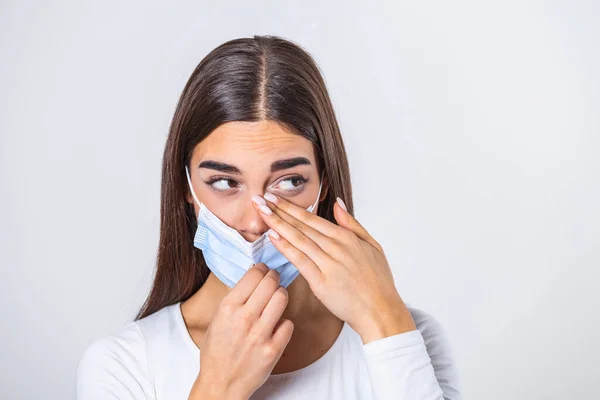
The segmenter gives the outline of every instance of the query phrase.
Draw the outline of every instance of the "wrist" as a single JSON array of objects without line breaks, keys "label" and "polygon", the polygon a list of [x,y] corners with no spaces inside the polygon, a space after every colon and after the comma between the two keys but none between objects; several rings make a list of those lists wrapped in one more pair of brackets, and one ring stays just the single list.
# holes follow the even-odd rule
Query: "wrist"
[{"label": "wrist", "polygon": [[218,379],[208,378],[200,373],[198,377],[194,383],[188,400],[248,400],[248,397],[236,393],[228,387],[226,385],[220,384]]},{"label": "wrist", "polygon": [[364,322],[357,330],[364,344],[387,337],[408,332],[417,329],[411,313],[400,299],[400,303],[389,307],[380,307],[368,317],[363,320]]}]

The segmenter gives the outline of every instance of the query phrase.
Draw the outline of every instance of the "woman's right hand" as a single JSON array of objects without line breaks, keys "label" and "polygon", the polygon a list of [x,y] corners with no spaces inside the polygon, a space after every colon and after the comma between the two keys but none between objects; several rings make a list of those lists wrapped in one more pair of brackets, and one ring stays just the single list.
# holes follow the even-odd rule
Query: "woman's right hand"
[{"label": "woman's right hand", "polygon": [[205,342],[200,359],[200,372],[194,384],[190,398],[194,398],[195,393],[211,398],[242,400],[247,400],[267,379],[291,338],[294,326],[290,320],[280,318],[288,304],[288,294],[286,289],[279,285],[279,274],[262,263],[251,267],[226,296],[222,300],[206,332]]}]

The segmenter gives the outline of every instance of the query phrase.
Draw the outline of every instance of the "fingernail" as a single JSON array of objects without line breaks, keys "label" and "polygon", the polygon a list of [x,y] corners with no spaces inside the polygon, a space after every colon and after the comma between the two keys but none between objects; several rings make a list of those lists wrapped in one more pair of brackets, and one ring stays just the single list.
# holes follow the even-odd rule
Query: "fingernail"
[{"label": "fingernail", "polygon": [[275,194],[269,193],[268,192],[263,195],[264,199],[265,199],[271,202],[276,204],[278,200],[277,196],[273,195]]},{"label": "fingernail", "polygon": [[266,215],[271,215],[272,213],[271,209],[267,206],[262,204],[258,207],[260,211]]},{"label": "fingernail", "polygon": [[271,229],[270,229],[268,233],[269,235],[270,236],[276,239],[279,239],[280,237],[280,235],[276,232]]},{"label": "fingernail", "polygon": [[256,204],[260,206],[261,205],[266,205],[266,203],[264,199],[261,196],[255,195],[252,197],[252,201]]},{"label": "fingernail", "polygon": [[341,198],[339,197],[337,197],[337,202],[344,210],[345,211],[347,212],[347,209],[345,204]]}]

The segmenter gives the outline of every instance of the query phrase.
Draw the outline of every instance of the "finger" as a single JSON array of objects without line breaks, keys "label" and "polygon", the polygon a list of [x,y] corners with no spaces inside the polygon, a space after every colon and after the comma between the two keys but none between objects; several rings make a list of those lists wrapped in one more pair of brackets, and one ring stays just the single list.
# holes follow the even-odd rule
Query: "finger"
[{"label": "finger", "polygon": [[278,272],[271,269],[267,273],[250,296],[246,304],[246,306],[251,313],[258,318],[261,314],[274,293],[278,289],[280,281],[280,277]]},{"label": "finger", "polygon": [[272,205],[298,220],[304,223],[327,237],[335,238],[341,231],[340,227],[333,223],[313,213],[308,211],[304,208],[296,205],[279,196],[277,196],[271,193],[265,193],[265,199]]},{"label": "finger", "polygon": [[279,357],[287,346],[292,336],[294,329],[294,325],[292,321],[288,319],[280,319],[276,325],[273,334],[273,341],[280,350]]},{"label": "finger", "polygon": [[[302,234],[310,239],[326,254],[334,254],[339,251],[339,247],[337,238],[333,238],[325,235],[303,222],[274,205],[272,211],[285,222],[302,233]],[[293,238],[285,236],[291,243],[295,245]],[[313,260],[319,264],[319,260]],[[276,226],[273,230],[277,231]],[[302,248],[300,249],[303,251],[306,249]],[[301,235],[298,239],[302,239]]]},{"label": "finger", "polygon": [[276,248],[294,265],[307,281],[314,293],[322,284],[323,274],[317,265],[305,254],[292,245],[283,237],[276,238],[271,235],[271,241]]},{"label": "finger", "polygon": [[381,252],[383,251],[381,246],[355,218],[350,214],[341,206],[338,197],[338,200],[334,206],[334,216],[340,227],[347,229],[354,233],[358,237],[364,241],[370,244]]},{"label": "finger", "polygon": [[280,319],[288,303],[289,299],[287,290],[283,286],[279,286],[278,288],[271,297],[264,309],[260,317],[260,324],[265,333],[269,335],[272,335],[276,325]]},{"label": "finger", "polygon": [[259,263],[250,268],[234,286],[227,296],[232,301],[239,305],[246,303],[258,285],[270,269],[263,263]]},{"label": "finger", "polygon": [[[276,214],[269,206],[257,206],[254,202],[254,207],[261,216],[268,226],[280,236],[284,238],[295,247],[314,261],[318,266],[333,261],[328,255],[317,243],[318,242],[325,246],[326,245],[332,250],[334,246],[333,241],[302,222],[288,215],[290,222],[286,222],[278,213],[284,213],[279,209]],[[264,211],[262,207],[267,207],[271,212],[268,216]]]}]

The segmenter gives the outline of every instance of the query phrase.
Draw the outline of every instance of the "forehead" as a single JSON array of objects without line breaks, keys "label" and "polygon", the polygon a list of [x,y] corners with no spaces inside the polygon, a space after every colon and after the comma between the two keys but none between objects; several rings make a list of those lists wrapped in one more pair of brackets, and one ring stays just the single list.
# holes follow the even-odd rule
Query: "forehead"
[{"label": "forehead", "polygon": [[235,121],[226,123],[219,126],[197,145],[194,151],[194,158],[201,159],[206,157],[213,158],[217,157],[240,163],[245,159],[265,158],[270,160],[282,156],[304,156],[314,161],[313,145],[309,140],[301,136],[291,133],[280,124],[274,121],[264,121],[255,122]]}]

